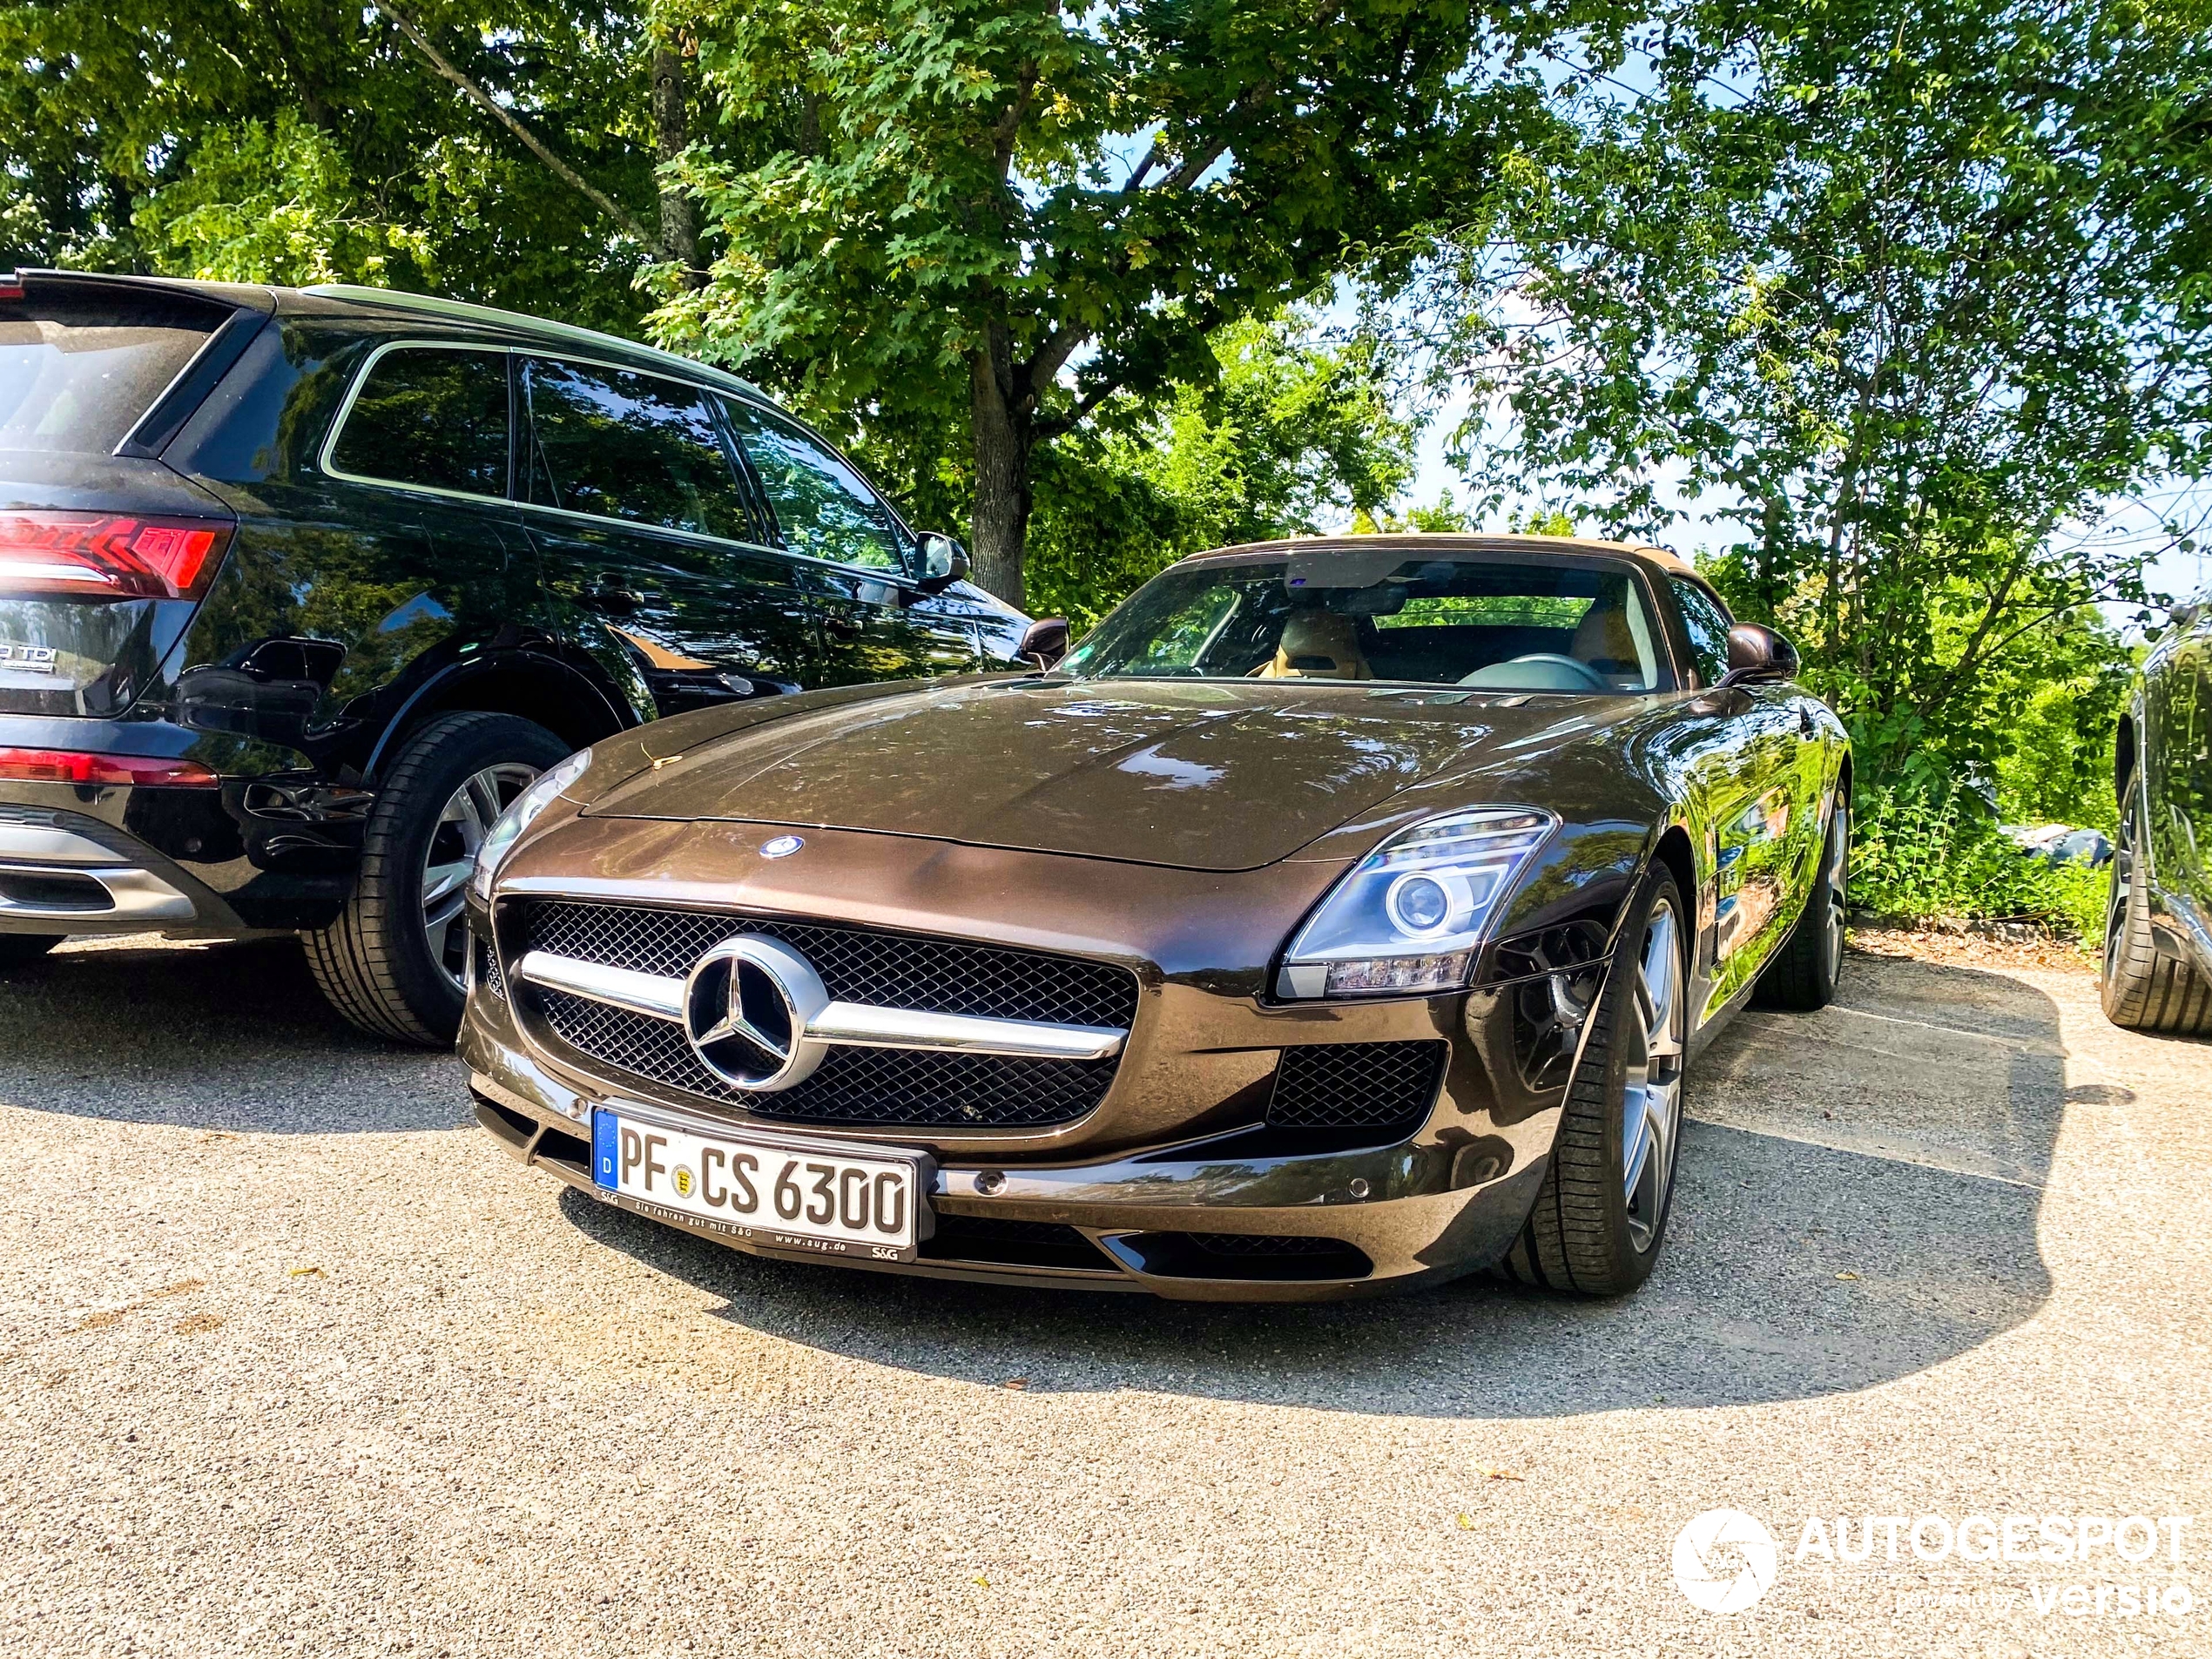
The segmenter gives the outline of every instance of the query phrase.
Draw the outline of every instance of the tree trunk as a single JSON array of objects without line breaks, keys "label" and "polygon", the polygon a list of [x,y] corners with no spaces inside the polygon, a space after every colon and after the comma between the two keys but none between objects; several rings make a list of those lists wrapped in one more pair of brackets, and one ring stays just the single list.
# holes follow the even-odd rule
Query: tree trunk
[{"label": "tree trunk", "polygon": [[[656,42],[652,67],[652,101],[658,161],[666,163],[682,153],[688,145],[688,124],[683,58],[678,44],[665,37]],[[699,265],[696,225],[691,200],[679,185],[664,178],[658,181],[660,242],[663,252],[682,267],[684,286],[696,288],[705,281]]]},{"label": "tree trunk", "polygon": [[1027,527],[1031,509],[1030,468],[1035,405],[1027,395],[1014,395],[1009,341],[1003,328],[994,327],[989,348],[971,353],[973,445],[975,481],[971,556],[974,580],[988,591],[1017,609],[1026,609],[1024,560]]}]

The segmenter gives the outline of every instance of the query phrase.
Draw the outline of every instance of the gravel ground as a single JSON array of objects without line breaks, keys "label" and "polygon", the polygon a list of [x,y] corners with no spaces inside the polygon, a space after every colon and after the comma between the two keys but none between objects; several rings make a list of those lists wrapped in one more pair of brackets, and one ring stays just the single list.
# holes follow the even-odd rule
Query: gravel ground
[{"label": "gravel ground", "polygon": [[[603,1209],[519,1168],[467,1121],[453,1062],[374,1048],[324,1014],[288,941],[206,948],[132,941],[68,950],[0,988],[0,1117],[17,1169],[0,1206],[0,1652],[44,1654],[1224,1655],[1682,1653],[1823,1655],[2212,1652],[2206,1199],[2212,1160],[2212,1049],[2114,1031],[2078,965],[1853,955],[1843,1005],[1812,1017],[1746,1015],[1702,1063],[1667,1259],[1635,1298],[1588,1306],[1468,1283],[1397,1302],[1271,1312],[1008,1292],[754,1262]],[[1795,1560],[1807,1515],[2201,1514],[2180,1561],[2077,1565]],[[1782,1542],[1777,1579],[1748,1612],[1701,1613],[1675,1588],[1670,1546],[1689,1517],[1723,1506],[1759,1516]],[[2187,1615],[2038,1613],[2035,1597],[2098,1581],[2191,1588]]]}]

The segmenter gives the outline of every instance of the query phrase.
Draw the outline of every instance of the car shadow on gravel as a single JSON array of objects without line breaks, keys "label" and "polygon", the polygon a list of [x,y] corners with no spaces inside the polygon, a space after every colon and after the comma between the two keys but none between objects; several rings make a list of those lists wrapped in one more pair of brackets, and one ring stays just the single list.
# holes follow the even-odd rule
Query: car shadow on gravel
[{"label": "car shadow on gravel", "polygon": [[138,938],[68,945],[35,963],[0,974],[0,1104],[110,1120],[252,1133],[397,1131],[459,1128],[470,1122],[463,1082],[449,1053],[395,1048],[352,1030],[317,992],[297,940],[281,937],[201,945]]},{"label": "car shadow on gravel", "polygon": [[565,1192],[563,1213],[594,1238],[724,1299],[721,1317],[751,1329],[878,1364],[995,1385],[1022,1378],[1030,1393],[1133,1390],[1419,1416],[1545,1416],[1649,1406],[1724,1406],[1835,1394],[1890,1381],[1954,1357],[2028,1318],[2049,1291],[2035,1236],[2040,1190],[2066,1102],[2057,1008],[2031,985],[1975,969],[1856,959],[1840,1005],[1816,1015],[1743,1015],[1695,1067],[1676,1215],[1662,1267],[1635,1297],[1611,1303],[1577,1302],[1474,1278],[1397,1298],[1298,1307],[1189,1305],[1137,1297],[1008,1290],[752,1259]]}]

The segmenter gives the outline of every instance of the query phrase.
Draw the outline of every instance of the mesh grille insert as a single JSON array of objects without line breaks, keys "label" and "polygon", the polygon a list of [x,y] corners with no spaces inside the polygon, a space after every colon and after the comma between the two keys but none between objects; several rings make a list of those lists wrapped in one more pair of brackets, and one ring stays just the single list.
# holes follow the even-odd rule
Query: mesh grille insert
[{"label": "mesh grille insert", "polygon": [[755,1116],[795,1122],[958,1129],[1031,1128],[1069,1122],[1096,1108],[1112,1080],[1118,1061],[1062,1062],[913,1050],[834,1048],[813,1076],[791,1089],[756,1095],[731,1088],[704,1069],[679,1026],[567,994],[542,988],[535,993],[545,1022],[561,1041],[582,1055],[637,1076],[717,1101],[737,1104]]},{"label": "mesh grille insert", "polygon": [[1306,1045],[1284,1049],[1266,1116],[1268,1123],[1279,1128],[1412,1130],[1428,1114],[1440,1082],[1448,1045],[1440,1040],[1413,1042]]},{"label": "mesh grille insert", "polygon": [[478,983],[492,997],[502,1001],[506,999],[506,991],[502,971],[496,953],[488,942],[472,938],[471,948],[475,954],[475,968]]},{"label": "mesh grille insert", "polygon": [[528,900],[516,902],[501,928],[509,956],[531,948],[669,977],[683,977],[710,947],[736,934],[756,934],[788,943],[813,964],[832,999],[943,1013],[1130,1028],[1136,1011],[1139,988],[1134,973],[1119,966],[1033,952],[853,927],[594,902]]},{"label": "mesh grille insert", "polygon": [[[1138,981],[1127,968],[1018,950],[844,927],[597,902],[522,900],[502,917],[502,940],[510,959],[530,948],[670,977],[684,976],[709,947],[735,934],[757,934],[786,942],[809,958],[832,999],[927,1011],[1129,1028],[1136,1010]],[[885,1049],[833,1048],[814,1074],[795,1088],[769,1095],[731,1089],[703,1067],[678,1025],[539,987],[528,998],[551,1034],[583,1056],[633,1076],[715,1101],[738,1104],[753,1116],[799,1123],[948,1129],[1032,1129],[1064,1123],[1094,1110],[1111,1083],[1119,1059],[1072,1062]]]}]

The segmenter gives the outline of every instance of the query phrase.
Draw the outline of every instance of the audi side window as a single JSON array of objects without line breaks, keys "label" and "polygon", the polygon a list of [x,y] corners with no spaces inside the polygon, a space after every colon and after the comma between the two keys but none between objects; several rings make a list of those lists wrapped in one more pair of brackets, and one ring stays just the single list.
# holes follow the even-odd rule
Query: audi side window
[{"label": "audi side window", "polygon": [[1716,684],[1728,671],[1729,655],[1727,636],[1730,624],[1728,617],[1707,592],[1695,583],[1676,577],[1669,579],[1702,681],[1709,686]]},{"label": "audi side window", "polygon": [[603,517],[733,539],[750,539],[752,533],[741,494],[703,390],[654,374],[533,357],[525,368],[529,451],[523,472],[526,502]]},{"label": "audi side window", "polygon": [[509,395],[505,352],[469,347],[407,347],[388,350],[374,361],[328,454],[331,469],[351,476],[497,498],[507,494],[509,449]]},{"label": "audi side window", "polygon": [[732,428],[753,469],[789,549],[807,556],[874,570],[903,569],[900,537],[890,511],[852,468],[792,423],[743,402],[727,399],[724,406]]}]

